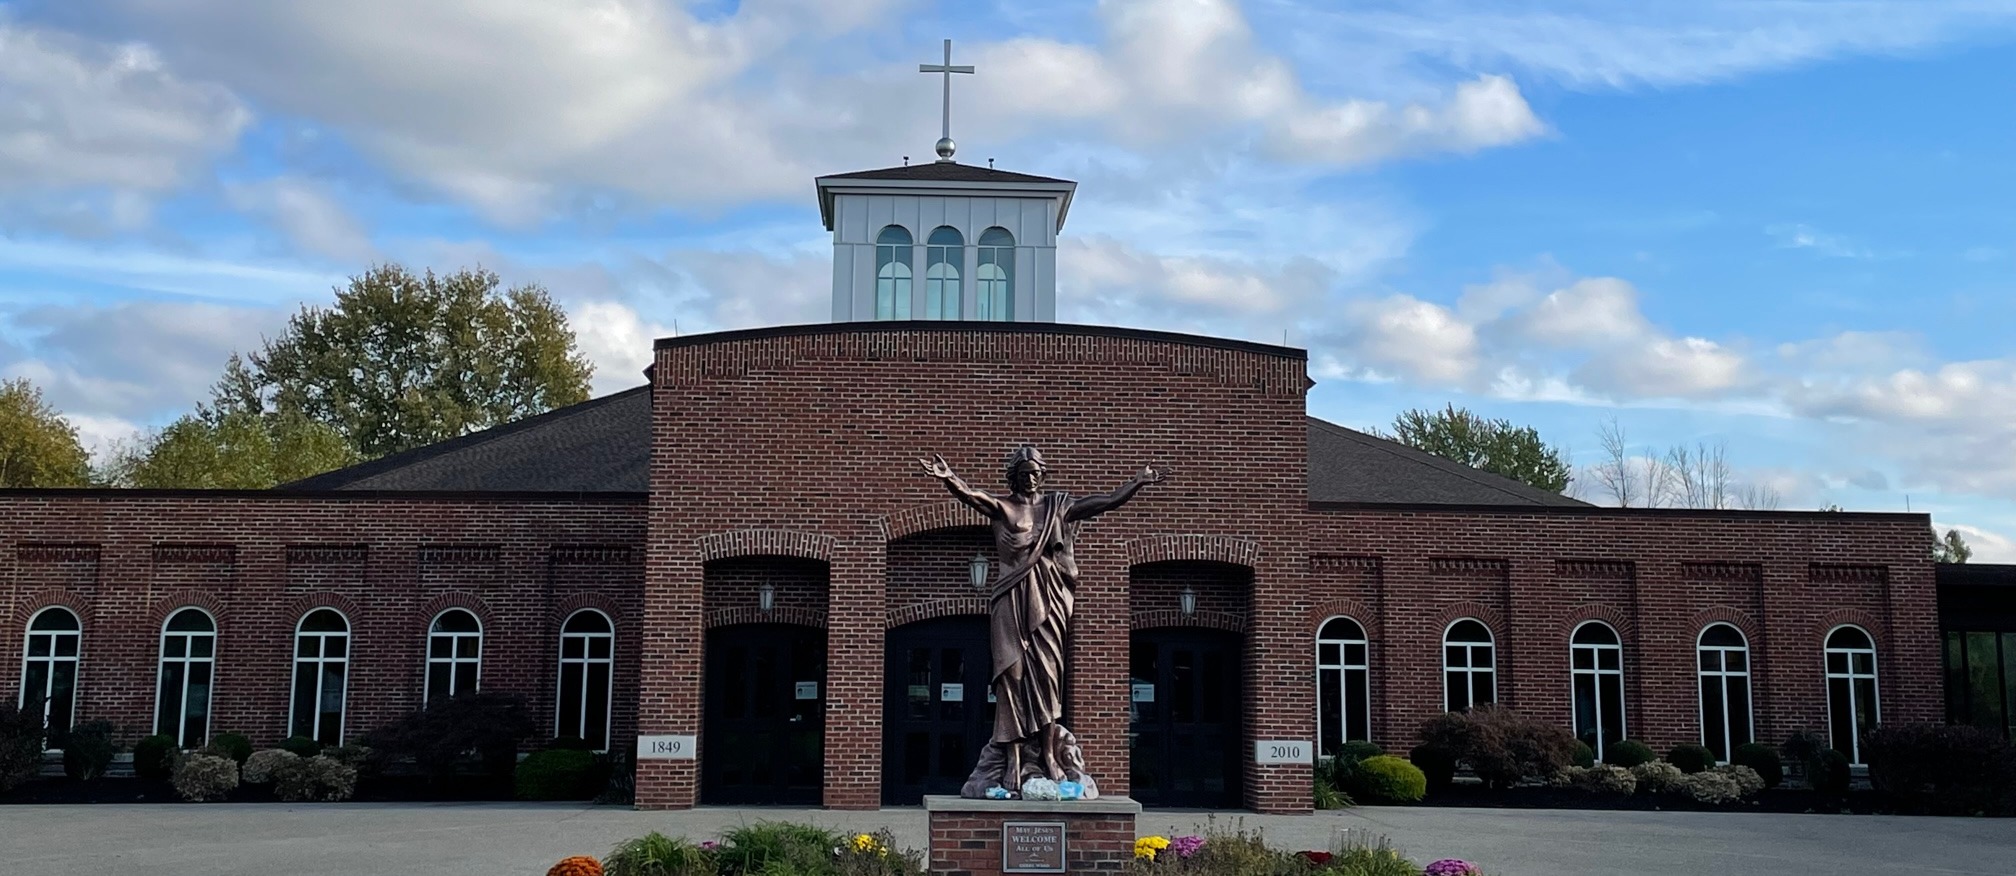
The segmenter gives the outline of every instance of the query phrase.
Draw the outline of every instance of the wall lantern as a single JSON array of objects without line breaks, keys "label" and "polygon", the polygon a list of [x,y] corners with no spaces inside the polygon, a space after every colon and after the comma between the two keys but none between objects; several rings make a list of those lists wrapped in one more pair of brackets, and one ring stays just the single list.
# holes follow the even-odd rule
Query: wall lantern
[{"label": "wall lantern", "polygon": [[989,562],[984,553],[977,552],[969,563],[969,573],[971,586],[977,590],[985,590],[988,585]]},{"label": "wall lantern", "polygon": [[1182,614],[1186,616],[1194,615],[1196,607],[1196,595],[1192,587],[1186,584],[1180,596],[1180,606]]},{"label": "wall lantern", "polygon": [[774,602],[775,590],[774,586],[769,583],[764,583],[759,588],[759,604],[760,610],[766,613],[772,610]]}]

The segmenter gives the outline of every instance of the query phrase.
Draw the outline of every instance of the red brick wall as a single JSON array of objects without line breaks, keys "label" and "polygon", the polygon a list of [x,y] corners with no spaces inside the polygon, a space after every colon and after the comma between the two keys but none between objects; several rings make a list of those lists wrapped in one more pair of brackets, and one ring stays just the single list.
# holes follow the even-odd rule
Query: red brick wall
[{"label": "red brick wall", "polygon": [[[0,678],[18,695],[22,635],[29,615],[45,605],[65,602],[81,609],[84,631],[78,698],[78,720],[108,719],[122,726],[127,740],[153,732],[160,625],[175,609],[192,605],[210,610],[219,624],[211,733],[244,732],[264,747],[286,735],[294,628],[307,609],[339,607],[351,622],[351,646],[345,736],[350,740],[417,707],[422,691],[425,634],[432,616],[450,605],[473,609],[484,624],[482,687],[527,695],[544,736],[552,733],[558,623],[566,610],[593,605],[611,613],[617,623],[616,735],[633,736],[644,509],[641,498],[380,498],[336,494],[23,491],[0,493]],[[80,547],[63,552],[43,548],[53,543]],[[613,545],[596,551],[562,546]]]}]

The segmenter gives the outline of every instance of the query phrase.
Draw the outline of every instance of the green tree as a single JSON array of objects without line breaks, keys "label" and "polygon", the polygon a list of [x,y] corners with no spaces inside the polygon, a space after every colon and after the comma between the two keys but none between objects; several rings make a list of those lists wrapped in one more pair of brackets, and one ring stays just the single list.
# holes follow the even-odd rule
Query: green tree
[{"label": "green tree", "polygon": [[228,370],[217,394],[220,407],[249,407],[256,399],[266,410],[296,412],[335,429],[362,458],[370,459],[440,441],[587,399],[592,367],[578,351],[564,312],[535,284],[500,290],[497,274],[478,269],[437,276],[431,271],[416,275],[396,265],[383,265],[352,278],[329,308],[303,307],[279,337],[266,342],[236,374]]},{"label": "green tree", "polygon": [[1950,563],[1961,564],[1966,563],[1972,554],[1971,548],[1956,529],[1948,529],[1944,536],[1940,537],[1935,527],[1933,531],[1934,541],[1932,551],[1933,560],[1937,563]]},{"label": "green tree", "polygon": [[42,391],[26,378],[0,381],[0,488],[88,486],[91,480],[90,457],[79,441],[75,428],[43,400]]},{"label": "green tree", "polygon": [[1451,404],[1441,411],[1410,409],[1395,418],[1392,434],[1381,436],[1471,467],[1508,477],[1546,491],[1560,493],[1567,489],[1572,479],[1569,466],[1561,450],[1545,443],[1534,428],[1517,426],[1505,419],[1489,420]]},{"label": "green tree", "polygon": [[116,453],[105,477],[119,486],[146,488],[215,489],[263,489],[356,463],[357,455],[340,433],[295,411],[266,415],[246,411],[210,412],[183,416],[134,447]]}]

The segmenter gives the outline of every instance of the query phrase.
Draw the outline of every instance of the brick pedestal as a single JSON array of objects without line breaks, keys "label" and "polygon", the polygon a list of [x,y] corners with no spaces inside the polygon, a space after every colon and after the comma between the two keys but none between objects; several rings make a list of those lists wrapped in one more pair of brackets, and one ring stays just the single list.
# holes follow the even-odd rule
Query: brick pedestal
[{"label": "brick pedestal", "polygon": [[[930,836],[928,865],[933,876],[997,876],[1020,873],[1117,873],[1125,870],[1132,858],[1140,805],[1128,797],[1081,801],[972,800],[953,796],[927,796],[923,801],[929,816]],[[1023,837],[1045,838],[1061,824],[1063,836],[1062,869],[1039,869],[1040,854],[1014,861],[1004,861],[1004,830],[1012,824]]]}]

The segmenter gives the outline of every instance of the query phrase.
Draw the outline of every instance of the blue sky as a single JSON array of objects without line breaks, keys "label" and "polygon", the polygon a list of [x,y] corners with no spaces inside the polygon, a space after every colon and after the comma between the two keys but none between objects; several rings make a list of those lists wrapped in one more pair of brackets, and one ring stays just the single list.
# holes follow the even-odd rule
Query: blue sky
[{"label": "blue sky", "polygon": [[448,270],[481,263],[511,283],[540,282],[567,306],[604,392],[635,384],[655,335],[824,319],[830,242],[818,224],[810,177],[926,156],[937,133],[937,80],[915,73],[947,36],[979,73],[954,84],[961,159],[1081,181],[1060,253],[1060,318],[1288,342],[1311,350],[1313,413],[1356,427],[1386,424],[1401,409],[1455,403],[1538,427],[1581,465],[1580,496],[1603,503],[1601,427],[1620,426],[1638,466],[1676,446],[1726,446],[1732,493],[1775,496],[1778,507],[1926,511],[1969,536],[1982,560],[2016,560],[2016,211],[2016,2],[1453,0],[1111,0],[1107,2],[358,0],[344,5],[211,0],[0,0],[0,375],[32,377],[96,447],[165,423],[200,399],[225,359],[376,260]]}]

